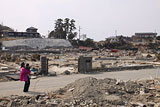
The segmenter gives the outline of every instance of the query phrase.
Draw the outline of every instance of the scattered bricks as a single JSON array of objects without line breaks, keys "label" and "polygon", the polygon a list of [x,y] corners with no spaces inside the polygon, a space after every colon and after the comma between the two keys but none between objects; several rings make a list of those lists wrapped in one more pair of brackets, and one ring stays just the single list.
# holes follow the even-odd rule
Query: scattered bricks
[{"label": "scattered bricks", "polygon": [[57,75],[56,72],[49,72],[49,74],[47,75],[52,76],[56,76]]},{"label": "scattered bricks", "polygon": [[134,107],[144,107],[146,106],[142,103],[138,102],[131,102],[131,105]]},{"label": "scattered bricks", "polygon": [[148,102],[147,105],[149,107],[154,107],[155,103],[153,102]]},{"label": "scattered bricks", "polygon": [[1,67],[1,70],[8,70],[10,68],[6,67]]},{"label": "scattered bricks", "polygon": [[31,60],[35,61],[40,60],[40,55],[38,54],[34,54],[31,56]]},{"label": "scattered bricks", "polygon": [[66,70],[65,69],[64,73],[61,74],[70,75],[70,71]]},{"label": "scattered bricks", "polygon": [[16,107],[16,102],[14,101],[10,101],[7,105],[7,107]]},{"label": "scattered bricks", "polygon": [[[88,78],[79,79],[72,83],[67,85],[67,86],[56,91],[53,91],[48,93],[42,94],[35,96],[8,96],[0,99],[0,106],[8,107],[12,106],[21,107],[38,107],[42,107],[47,106],[45,107],[56,106],[60,107],[67,106],[71,106],[78,107],[83,106],[88,107],[86,106],[97,107],[103,106],[114,107],[120,106],[131,107],[160,107],[159,100],[160,102],[159,96],[159,92],[155,89],[146,93],[145,93],[144,89],[153,85],[146,80],[144,80],[144,82],[140,81],[136,81],[136,82],[132,81],[122,82],[112,79],[107,78],[98,80],[98,79],[90,77],[86,77]],[[143,95],[140,95],[137,91],[140,89],[144,91]],[[108,89],[113,90],[111,94],[106,94]],[[133,90],[129,92],[128,90],[131,90],[133,87]]]},{"label": "scattered bricks", "polygon": [[160,92],[160,85],[155,85],[156,90]]},{"label": "scattered bricks", "polygon": [[104,96],[104,100],[108,101],[106,102],[113,105],[125,105],[125,104],[119,96],[113,95],[109,95],[105,97]]},{"label": "scattered bricks", "polygon": [[19,64],[21,60],[19,59],[21,58],[16,58],[15,63],[18,64]]},{"label": "scattered bricks", "polygon": [[126,85],[125,84],[125,89],[127,93],[133,94],[134,93],[139,92],[140,88],[140,87],[136,82],[128,81]]}]

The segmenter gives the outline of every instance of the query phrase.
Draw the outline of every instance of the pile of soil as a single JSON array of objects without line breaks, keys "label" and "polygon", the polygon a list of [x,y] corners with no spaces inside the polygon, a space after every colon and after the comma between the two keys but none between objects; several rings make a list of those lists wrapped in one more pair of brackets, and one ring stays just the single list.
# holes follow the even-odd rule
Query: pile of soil
[{"label": "pile of soil", "polygon": [[48,93],[35,96],[13,96],[5,97],[0,99],[0,106],[23,106],[36,107],[34,106],[42,107],[47,106],[45,107],[58,106],[67,106],[65,107],[76,106],[80,107],[87,106],[95,107],[104,106],[102,107],[107,106],[111,107],[122,106],[134,107],[138,106],[145,107],[145,106],[154,107],[154,106],[159,107],[160,105],[160,79],[149,80],[133,81],[129,81],[125,82],[114,79],[107,78],[103,79],[98,79],[90,77],[89,77],[77,80],[73,83],[69,84],[63,88],[60,89],[56,91]]}]

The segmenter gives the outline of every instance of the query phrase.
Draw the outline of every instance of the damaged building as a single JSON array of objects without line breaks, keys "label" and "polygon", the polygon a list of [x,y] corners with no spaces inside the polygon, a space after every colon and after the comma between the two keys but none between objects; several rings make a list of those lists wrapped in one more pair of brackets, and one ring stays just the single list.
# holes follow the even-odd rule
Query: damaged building
[{"label": "damaged building", "polygon": [[1,32],[0,33],[1,36],[5,38],[41,38],[40,32],[39,34],[37,31],[38,29],[33,27],[30,27],[26,29],[26,32],[21,32],[9,31],[5,30]]},{"label": "damaged building", "polygon": [[136,34],[132,36],[133,43],[134,42],[136,43],[139,44],[137,43],[142,44],[150,43],[154,42],[155,38],[156,40],[157,33],[149,32],[146,32],[142,33],[134,33]]}]

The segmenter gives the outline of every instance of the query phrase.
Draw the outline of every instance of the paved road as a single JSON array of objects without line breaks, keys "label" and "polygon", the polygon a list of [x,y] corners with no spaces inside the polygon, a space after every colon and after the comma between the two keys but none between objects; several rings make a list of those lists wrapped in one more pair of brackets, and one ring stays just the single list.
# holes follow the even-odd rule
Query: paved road
[{"label": "paved road", "polygon": [[150,79],[160,77],[160,69],[147,69],[143,70],[139,70],[127,71],[109,72],[104,72],[96,74],[78,74],[68,75],[64,75],[53,77],[44,77],[36,79],[32,79],[31,81],[30,92],[26,93],[22,93],[24,82],[19,81],[7,82],[1,82],[0,85],[0,96],[17,95],[33,95],[40,94],[40,93],[53,91],[63,87],[70,83],[71,83],[78,79],[88,77],[94,77],[98,79],[101,79],[109,77],[110,78],[114,78],[126,81],[129,80],[147,79]]}]

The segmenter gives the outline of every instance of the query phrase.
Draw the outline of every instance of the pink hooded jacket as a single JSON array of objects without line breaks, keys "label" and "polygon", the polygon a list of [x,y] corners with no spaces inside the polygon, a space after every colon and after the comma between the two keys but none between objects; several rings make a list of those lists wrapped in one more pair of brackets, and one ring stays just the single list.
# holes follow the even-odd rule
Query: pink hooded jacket
[{"label": "pink hooded jacket", "polygon": [[20,81],[28,81],[28,79],[27,75],[30,74],[31,71],[27,70],[23,67],[21,68],[20,77]]}]

